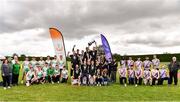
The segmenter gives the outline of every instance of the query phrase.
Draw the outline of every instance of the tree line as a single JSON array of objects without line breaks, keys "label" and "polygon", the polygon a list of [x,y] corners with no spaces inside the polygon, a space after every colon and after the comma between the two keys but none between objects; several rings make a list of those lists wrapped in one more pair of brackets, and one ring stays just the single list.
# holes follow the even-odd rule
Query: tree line
[{"label": "tree line", "polygon": [[[141,55],[123,55],[123,56],[119,54],[115,53],[114,55],[113,53],[113,58],[117,60],[115,61],[120,61],[124,56],[125,59],[129,59],[127,58],[132,57],[133,60],[137,60],[137,58],[141,58],[141,60],[145,60],[145,57],[150,57],[148,58],[153,59],[153,55],[155,54]],[[162,62],[168,62],[172,60],[170,59],[174,56],[176,56],[178,60],[180,57],[180,53],[172,54],[168,53],[164,53],[166,54],[156,54],[157,56],[161,61]],[[26,55],[24,54],[21,55],[17,57],[19,57],[19,61],[24,61],[26,57]],[[30,60],[34,57],[35,57],[37,61],[38,59],[39,61],[40,57],[31,56],[27,56],[29,59]],[[70,61],[70,58],[67,57],[67,61]],[[46,59],[46,57],[42,57],[45,59]],[[5,57],[9,57],[11,56],[7,56]],[[50,57],[53,58],[53,56]]]}]

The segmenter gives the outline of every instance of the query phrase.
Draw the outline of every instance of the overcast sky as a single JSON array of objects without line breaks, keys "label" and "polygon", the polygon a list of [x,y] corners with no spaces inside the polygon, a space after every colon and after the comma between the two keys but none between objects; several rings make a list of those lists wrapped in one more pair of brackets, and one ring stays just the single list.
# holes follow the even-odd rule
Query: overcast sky
[{"label": "overcast sky", "polygon": [[180,0],[106,0],[108,1],[102,0],[0,0],[0,55],[10,55],[14,53],[39,56],[54,55],[54,51],[52,42],[50,38],[49,31],[49,27],[57,27],[62,33],[64,35],[66,50],[69,52],[75,43],[78,49],[83,49],[88,45],[86,44],[94,39],[100,44],[100,34],[104,34],[107,38],[111,47],[113,53],[118,53],[122,55],[127,54],[149,54],[169,52],[172,53],[180,53]]}]

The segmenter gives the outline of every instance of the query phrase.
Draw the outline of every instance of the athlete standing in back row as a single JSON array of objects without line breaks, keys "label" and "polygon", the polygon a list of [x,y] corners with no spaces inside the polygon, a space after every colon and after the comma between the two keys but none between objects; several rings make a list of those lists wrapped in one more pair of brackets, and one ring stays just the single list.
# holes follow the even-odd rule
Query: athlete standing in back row
[{"label": "athlete standing in back row", "polygon": [[152,61],[153,68],[159,68],[160,62],[160,61],[155,54],[153,57],[154,59]]},{"label": "athlete standing in back row", "polygon": [[150,69],[150,68],[152,64],[152,63],[149,59],[149,57],[146,57],[146,59],[143,63],[144,70],[147,69],[151,70]]}]

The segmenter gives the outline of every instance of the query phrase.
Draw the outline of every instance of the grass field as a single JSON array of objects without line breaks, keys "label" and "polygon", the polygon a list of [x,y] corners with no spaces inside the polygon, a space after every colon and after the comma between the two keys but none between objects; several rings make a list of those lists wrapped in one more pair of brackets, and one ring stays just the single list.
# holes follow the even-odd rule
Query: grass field
[{"label": "grass field", "polygon": [[[3,88],[0,88],[0,101],[179,101],[180,99],[180,89],[179,85],[177,86],[171,85],[173,86],[168,87],[167,84],[162,86],[140,86],[136,87],[132,86],[126,86],[128,87],[121,86],[117,83],[107,86],[102,87],[92,86],[84,87],[86,86],[71,86],[69,82],[68,84],[53,84],[35,85],[28,87],[24,85],[20,85],[12,88],[8,90],[4,90]],[[2,80],[1,77],[0,80]],[[21,80],[21,75],[20,78]]]}]

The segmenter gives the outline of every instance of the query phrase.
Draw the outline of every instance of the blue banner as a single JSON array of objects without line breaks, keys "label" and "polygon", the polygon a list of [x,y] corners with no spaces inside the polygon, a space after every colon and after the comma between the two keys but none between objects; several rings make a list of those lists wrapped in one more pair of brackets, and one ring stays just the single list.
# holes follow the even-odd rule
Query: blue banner
[{"label": "blue banner", "polygon": [[112,61],[112,55],[110,47],[108,42],[106,38],[102,33],[101,35],[102,45],[104,50],[105,56],[107,61]]}]

